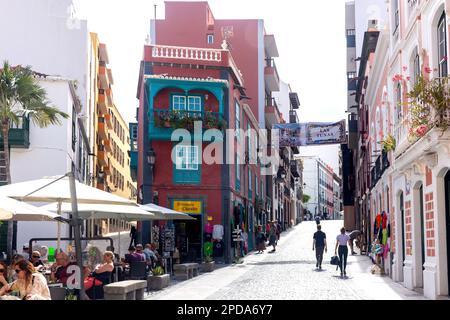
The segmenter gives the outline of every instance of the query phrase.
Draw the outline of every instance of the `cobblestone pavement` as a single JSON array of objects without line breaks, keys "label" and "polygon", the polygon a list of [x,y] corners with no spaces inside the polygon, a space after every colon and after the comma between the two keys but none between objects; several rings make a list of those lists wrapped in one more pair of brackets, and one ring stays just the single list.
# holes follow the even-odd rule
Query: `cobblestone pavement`
[{"label": "cobblestone pavement", "polygon": [[329,264],[330,259],[334,252],[335,240],[343,221],[322,221],[322,230],[328,235],[328,253],[324,254],[323,271],[317,271],[315,267],[315,253],[312,249],[312,237],[316,229],[315,222],[304,222],[282,235],[275,253],[253,254],[248,255],[242,264],[223,267],[216,270],[187,281],[177,283],[162,291],[148,294],[147,299],[166,299],[170,300],[209,299],[217,300],[224,299],[236,300],[243,299],[281,300],[285,299],[294,300],[329,300],[342,299],[346,300],[371,299],[423,299],[422,295],[416,292],[408,290],[401,285],[392,281],[389,277],[373,275],[369,272],[372,264],[367,256],[349,256],[347,270],[348,277],[344,279],[340,278],[340,274],[336,267]]}]

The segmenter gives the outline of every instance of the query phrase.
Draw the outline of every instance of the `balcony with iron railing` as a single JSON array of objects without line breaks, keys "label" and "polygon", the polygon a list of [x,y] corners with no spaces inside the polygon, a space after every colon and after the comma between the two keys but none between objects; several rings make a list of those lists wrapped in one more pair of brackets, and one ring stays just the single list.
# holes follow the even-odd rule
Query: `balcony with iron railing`
[{"label": "balcony with iron railing", "polygon": [[197,122],[202,130],[217,129],[221,131],[227,129],[227,123],[220,112],[215,112],[172,110],[162,109],[160,110],[154,110],[152,121],[152,128],[150,131],[150,136],[154,139],[169,139],[173,131],[177,129],[184,129],[193,131]]},{"label": "balcony with iron railing", "polygon": [[424,90],[432,87],[432,96],[425,97],[423,94],[422,99],[424,98],[434,103],[408,103],[408,108],[404,116],[400,115],[396,125],[394,127],[394,133],[396,141],[396,146],[394,154],[396,158],[420,141],[427,135],[433,136],[429,140],[434,139],[449,131],[450,123],[450,78],[436,78],[424,84]]},{"label": "balcony with iron railing", "polygon": [[[13,148],[29,148],[30,144],[30,140],[29,135],[30,132],[29,127],[29,119],[23,115],[21,118],[20,116],[17,124],[10,123],[8,136],[9,140],[9,146]],[[0,131],[0,143],[4,144],[3,143],[3,134],[1,129]]]}]

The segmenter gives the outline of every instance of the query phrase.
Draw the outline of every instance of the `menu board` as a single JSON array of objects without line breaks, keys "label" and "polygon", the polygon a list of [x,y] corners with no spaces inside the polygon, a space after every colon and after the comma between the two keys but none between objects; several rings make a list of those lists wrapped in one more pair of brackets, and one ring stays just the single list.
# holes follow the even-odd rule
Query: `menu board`
[{"label": "menu board", "polygon": [[163,251],[166,252],[173,252],[175,248],[175,234],[174,229],[170,228],[165,228],[163,231],[162,236],[163,234]]}]

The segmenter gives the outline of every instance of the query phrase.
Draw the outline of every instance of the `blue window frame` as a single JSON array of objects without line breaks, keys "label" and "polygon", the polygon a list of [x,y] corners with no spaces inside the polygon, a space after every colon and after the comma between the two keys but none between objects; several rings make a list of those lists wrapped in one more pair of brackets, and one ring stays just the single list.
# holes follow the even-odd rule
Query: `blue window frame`
[{"label": "blue window frame", "polygon": [[188,111],[194,111],[201,112],[202,110],[201,97],[199,96],[188,96]]},{"label": "blue window frame", "polygon": [[201,168],[199,160],[199,146],[177,145],[175,151],[175,162],[173,165],[173,176],[175,184],[200,184],[201,176]]},{"label": "blue window frame", "polygon": [[248,186],[249,192],[248,190],[249,198],[250,199],[252,199],[252,173],[250,169],[248,169]]},{"label": "blue window frame", "polygon": [[199,95],[191,95],[187,96],[178,94],[171,95],[172,110],[184,111],[188,111],[201,112],[203,108],[202,97]]},{"label": "blue window frame", "polygon": [[236,100],[235,105],[235,123],[236,135],[237,141],[240,141],[240,131],[239,129],[241,128],[240,117],[240,106],[238,102]]},{"label": "blue window frame", "polygon": [[235,159],[236,177],[236,190],[239,191],[240,191],[240,164],[241,162],[238,153],[236,153]]},{"label": "blue window frame", "polygon": [[172,109],[175,110],[186,110],[186,97],[184,96],[177,95],[173,95],[172,98]]},{"label": "blue window frame", "polygon": [[176,146],[176,169],[179,170],[198,170],[198,146]]}]

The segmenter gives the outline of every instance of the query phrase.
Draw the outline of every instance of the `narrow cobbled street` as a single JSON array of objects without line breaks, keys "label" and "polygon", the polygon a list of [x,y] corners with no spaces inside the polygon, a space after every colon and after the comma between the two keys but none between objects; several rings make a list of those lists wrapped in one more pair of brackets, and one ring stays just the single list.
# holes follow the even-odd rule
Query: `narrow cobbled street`
[{"label": "narrow cobbled street", "polygon": [[330,259],[334,252],[335,240],[343,221],[323,221],[322,226],[328,240],[328,253],[324,255],[323,271],[317,271],[315,265],[315,254],[312,250],[312,238],[316,228],[315,222],[306,221],[282,235],[276,253],[271,253],[257,254],[253,253],[246,257],[243,263],[220,268],[211,273],[206,273],[187,281],[177,283],[166,289],[157,293],[150,293],[146,299],[182,300],[187,299],[211,299],[215,300],[228,299],[236,300],[245,299],[283,300],[287,299],[302,300],[306,299],[319,300],[348,299],[354,300],[363,299],[424,299],[420,293],[408,290],[400,284],[394,282],[387,276],[371,275],[370,270],[372,263],[368,257],[359,255],[349,256],[347,271],[348,275],[347,279],[342,279],[335,266],[329,264]]}]

